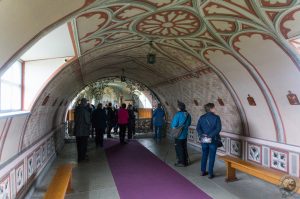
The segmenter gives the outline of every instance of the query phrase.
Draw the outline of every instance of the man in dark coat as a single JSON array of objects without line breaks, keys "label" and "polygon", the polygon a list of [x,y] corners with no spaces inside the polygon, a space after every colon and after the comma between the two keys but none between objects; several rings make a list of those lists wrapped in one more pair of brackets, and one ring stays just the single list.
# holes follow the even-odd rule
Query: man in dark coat
[{"label": "man in dark coat", "polygon": [[132,139],[132,137],[135,133],[135,115],[133,106],[130,103],[128,106],[128,110],[127,108],[129,117],[128,126],[128,139]]},{"label": "man in dark coat", "polygon": [[86,157],[88,139],[90,132],[91,118],[90,113],[87,106],[87,99],[82,97],[80,105],[76,108],[75,113],[75,133],[77,146],[78,158],[78,162],[80,162],[86,160],[87,156]]},{"label": "man in dark coat", "polygon": [[99,103],[96,110],[93,111],[92,116],[92,122],[93,128],[95,128],[96,135],[95,139],[96,145],[96,147],[103,147],[103,138],[105,131],[107,124],[106,126],[107,118],[106,112],[103,108],[102,104],[100,103]]},{"label": "man in dark coat", "polygon": [[107,109],[107,138],[112,138],[111,133],[112,128],[115,126],[116,122],[115,113],[112,108],[112,103],[109,103]]},{"label": "man in dark coat", "polygon": [[113,128],[114,130],[114,134],[118,134],[118,127],[119,129],[118,125],[117,120],[118,122],[118,105],[115,105],[115,107],[113,109],[114,114],[115,118],[115,123]]}]

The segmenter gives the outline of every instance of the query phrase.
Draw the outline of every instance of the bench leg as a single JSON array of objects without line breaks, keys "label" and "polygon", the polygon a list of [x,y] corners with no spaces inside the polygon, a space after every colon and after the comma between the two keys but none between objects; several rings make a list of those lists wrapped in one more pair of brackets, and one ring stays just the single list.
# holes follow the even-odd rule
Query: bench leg
[{"label": "bench leg", "polygon": [[71,187],[72,181],[72,175],[68,183],[67,192],[68,193],[72,192],[72,185]]},{"label": "bench leg", "polygon": [[231,163],[230,162],[226,162],[227,170],[226,176],[227,174],[225,181],[228,182],[232,182],[238,180],[236,177],[236,171],[235,169],[231,167]]}]

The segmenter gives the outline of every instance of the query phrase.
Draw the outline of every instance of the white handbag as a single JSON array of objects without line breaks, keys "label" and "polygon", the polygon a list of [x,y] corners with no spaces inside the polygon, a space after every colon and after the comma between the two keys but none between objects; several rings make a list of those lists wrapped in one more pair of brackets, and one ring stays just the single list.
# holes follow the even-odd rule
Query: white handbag
[{"label": "white handbag", "polygon": [[[209,144],[212,143],[212,138],[207,136],[208,135],[205,134],[201,135],[200,140],[201,143],[205,143]],[[206,119],[206,120],[209,126],[211,126],[207,118]]]},{"label": "white handbag", "polygon": [[208,144],[212,143],[212,138],[205,136],[207,135],[202,135],[204,136],[201,136],[201,138],[200,142],[203,143],[207,143]]}]

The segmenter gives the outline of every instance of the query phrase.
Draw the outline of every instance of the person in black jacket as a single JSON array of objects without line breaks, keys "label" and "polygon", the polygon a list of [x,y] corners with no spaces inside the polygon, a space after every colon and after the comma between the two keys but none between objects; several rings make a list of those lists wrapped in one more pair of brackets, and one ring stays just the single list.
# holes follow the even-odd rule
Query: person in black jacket
[{"label": "person in black jacket", "polygon": [[106,127],[107,117],[105,110],[103,108],[101,103],[99,103],[96,110],[93,111],[92,116],[92,122],[93,128],[95,128],[96,135],[95,139],[96,147],[103,147],[103,139]]},{"label": "person in black jacket", "polygon": [[113,127],[114,131],[115,132],[113,133],[117,135],[118,133],[118,127],[119,129],[118,125],[117,120],[118,122],[118,108],[119,110],[118,105],[114,105],[116,106],[113,108],[113,110],[115,117],[115,123]]},{"label": "person in black jacket", "polygon": [[132,137],[135,133],[135,114],[134,107],[130,104],[129,104],[127,109],[128,111],[129,116],[128,127],[128,138],[129,140],[133,138]]},{"label": "person in black jacket", "polygon": [[116,122],[115,114],[112,108],[112,103],[109,103],[107,109],[107,138],[112,138],[111,133],[112,128],[115,126]]}]

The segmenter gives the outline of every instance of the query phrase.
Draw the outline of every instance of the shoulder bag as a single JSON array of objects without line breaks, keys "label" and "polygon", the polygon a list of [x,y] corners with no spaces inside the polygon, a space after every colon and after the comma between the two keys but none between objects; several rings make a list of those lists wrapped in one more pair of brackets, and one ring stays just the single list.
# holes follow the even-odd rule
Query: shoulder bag
[{"label": "shoulder bag", "polygon": [[187,115],[183,124],[180,126],[176,128],[172,128],[171,130],[171,134],[174,138],[178,138],[182,132],[185,125],[188,119],[189,115],[187,112]]}]

